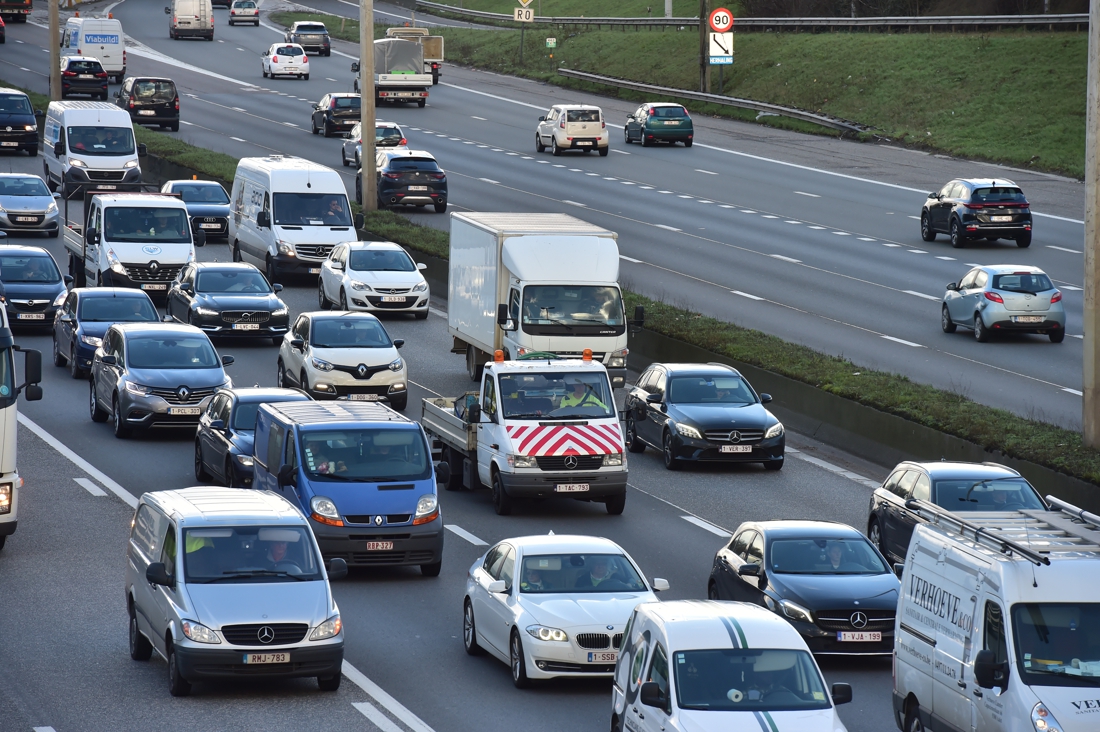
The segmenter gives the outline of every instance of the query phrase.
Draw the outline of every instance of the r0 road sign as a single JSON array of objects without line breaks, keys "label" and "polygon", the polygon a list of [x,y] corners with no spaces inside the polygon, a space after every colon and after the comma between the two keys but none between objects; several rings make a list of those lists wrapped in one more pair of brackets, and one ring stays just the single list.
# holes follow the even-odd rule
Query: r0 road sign
[{"label": "r0 road sign", "polygon": [[725,8],[719,8],[712,11],[709,17],[709,24],[712,30],[717,33],[724,33],[731,30],[734,24],[734,18],[731,11]]},{"label": "r0 road sign", "polygon": [[534,22],[534,9],[528,8],[514,8],[514,21],[532,23]]}]

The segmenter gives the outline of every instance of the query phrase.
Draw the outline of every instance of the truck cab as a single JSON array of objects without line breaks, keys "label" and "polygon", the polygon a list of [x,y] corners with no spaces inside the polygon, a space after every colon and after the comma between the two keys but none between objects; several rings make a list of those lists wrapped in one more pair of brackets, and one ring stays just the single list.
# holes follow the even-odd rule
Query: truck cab
[{"label": "truck cab", "polygon": [[438,576],[442,565],[443,527],[430,448],[421,426],[381,404],[337,401],[270,403],[259,406],[253,450],[253,489],[275,491],[297,506],[308,519],[326,562],[338,557],[351,566],[419,566],[425,576]]},{"label": "truck cab", "polygon": [[[17,399],[21,392],[27,401],[41,400],[43,390],[38,384],[41,380],[41,355],[39,351],[23,349],[15,344],[5,309],[0,307],[0,550],[5,545],[8,536],[15,533],[18,520],[19,494],[23,482],[17,471]],[[16,386],[14,351],[22,351],[24,355],[24,384]]]}]

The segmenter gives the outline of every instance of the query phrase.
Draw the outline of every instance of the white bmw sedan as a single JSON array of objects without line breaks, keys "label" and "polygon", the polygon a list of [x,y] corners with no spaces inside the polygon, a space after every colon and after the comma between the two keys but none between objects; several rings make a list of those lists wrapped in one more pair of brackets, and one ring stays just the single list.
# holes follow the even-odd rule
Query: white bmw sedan
[{"label": "white bmw sedan", "polygon": [[469,569],[464,603],[463,638],[467,654],[476,655],[486,652],[509,664],[515,686],[525,688],[530,680],[560,677],[612,677],[625,627],[636,604],[657,600],[654,592],[669,589],[668,581],[656,577],[649,585],[631,558],[618,545],[604,538],[550,534],[506,539],[491,548]]}]

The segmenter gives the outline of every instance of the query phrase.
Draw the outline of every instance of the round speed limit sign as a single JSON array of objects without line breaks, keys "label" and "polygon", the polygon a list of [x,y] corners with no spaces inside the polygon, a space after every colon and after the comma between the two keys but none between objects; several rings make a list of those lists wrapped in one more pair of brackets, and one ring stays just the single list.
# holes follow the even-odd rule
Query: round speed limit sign
[{"label": "round speed limit sign", "polygon": [[723,8],[719,8],[711,12],[709,19],[709,24],[713,31],[719,33],[724,33],[730,31],[734,24],[734,18],[730,10]]}]

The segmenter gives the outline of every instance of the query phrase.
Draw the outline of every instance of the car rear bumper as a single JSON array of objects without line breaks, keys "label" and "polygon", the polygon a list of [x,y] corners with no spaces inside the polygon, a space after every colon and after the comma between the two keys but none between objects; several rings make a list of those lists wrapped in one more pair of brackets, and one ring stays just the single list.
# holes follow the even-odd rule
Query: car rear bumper
[{"label": "car rear bumper", "polygon": [[178,122],[180,118],[178,111],[154,110],[154,115],[144,115],[140,114],[141,109],[130,110],[130,114],[132,122],[138,124],[166,124]]},{"label": "car rear bumper", "polygon": [[[500,472],[500,478],[505,491],[510,496],[516,498],[531,498],[564,497],[584,500],[593,499],[603,499],[625,494],[628,475],[626,470],[556,472],[535,470],[518,473]],[[558,485],[588,484],[588,491],[556,491]]]},{"label": "car rear bumper", "polygon": [[[204,679],[262,677],[272,678],[331,677],[341,673],[344,650],[343,639],[335,643],[318,642],[315,647],[301,646],[278,646],[234,649],[226,648],[199,649],[183,645],[176,645],[174,651],[180,665],[181,676],[190,682]],[[245,664],[242,659],[249,653],[288,653],[291,661],[285,664]]]},{"label": "car rear bumper", "polygon": [[108,80],[105,79],[101,81],[62,81],[62,94],[106,94],[108,89]]},{"label": "car rear bumper", "polygon": [[1032,228],[1031,221],[1007,223],[988,223],[976,221],[966,221],[963,225],[967,237],[995,236],[1001,238],[1012,238],[1030,233]]},{"label": "car rear bumper", "polygon": [[[441,562],[444,542],[442,518],[438,518],[428,523],[417,526],[407,525],[378,527],[367,525],[335,527],[320,523],[310,518],[310,523],[326,564],[333,558],[340,557],[350,566],[413,566]],[[393,550],[372,550],[367,548],[369,542],[393,542]]]},{"label": "car rear bumper", "polygon": [[683,141],[693,138],[693,129],[684,130],[678,129],[650,129],[646,128],[643,133],[646,138],[656,140],[668,140]]},{"label": "car rear bumper", "polygon": [[214,34],[214,29],[212,28],[207,29],[193,28],[178,28],[173,29],[178,37],[190,37],[213,38]]},{"label": "car rear bumper", "polygon": [[593,138],[575,138],[571,140],[566,140],[563,146],[567,149],[597,149],[609,146],[609,139]]}]

